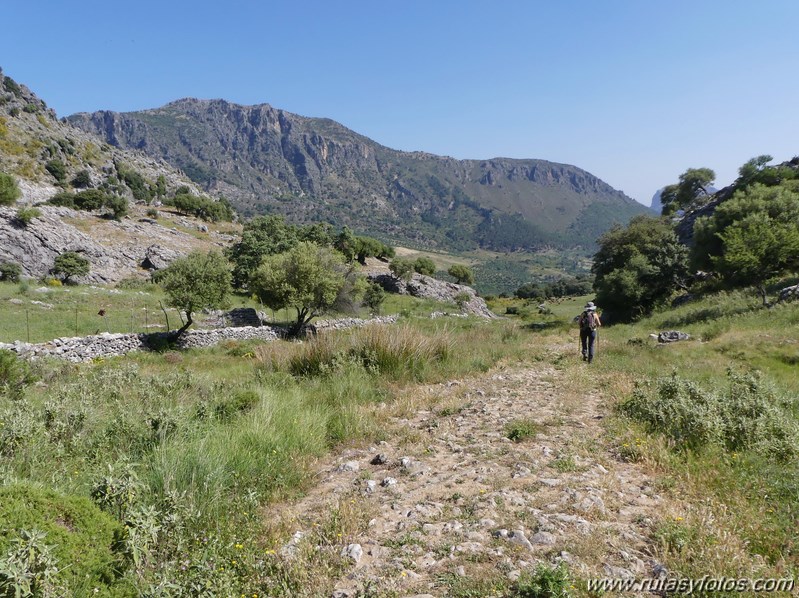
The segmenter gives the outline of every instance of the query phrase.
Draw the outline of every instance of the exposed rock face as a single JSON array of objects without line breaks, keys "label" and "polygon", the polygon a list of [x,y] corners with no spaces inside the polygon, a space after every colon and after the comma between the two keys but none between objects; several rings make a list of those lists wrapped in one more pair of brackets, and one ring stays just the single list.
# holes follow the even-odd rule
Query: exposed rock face
[{"label": "exposed rock face", "polygon": [[487,308],[485,301],[476,294],[475,290],[467,286],[438,280],[431,277],[419,274],[414,274],[411,280],[406,282],[386,273],[374,273],[367,276],[373,281],[389,292],[400,294],[406,294],[420,298],[425,298],[447,303],[455,303],[458,295],[465,292],[470,298],[463,306],[463,311],[480,317],[491,318],[498,317]]},{"label": "exposed rock face", "polygon": [[[54,206],[39,206],[40,215],[25,226],[15,222],[15,209],[0,207],[0,260],[20,264],[24,276],[38,278],[48,275],[56,257],[65,251],[75,251],[90,261],[90,271],[87,276],[76,278],[75,282],[86,284],[112,284],[132,275],[143,274],[140,268],[160,269],[194,249],[206,250],[226,244],[228,239],[211,235],[204,241],[179,230],[167,228],[153,222],[138,222],[127,218],[120,222],[101,219],[92,214]],[[81,229],[92,230],[89,235]]]},{"label": "exposed rock face", "polygon": [[647,209],[584,170],[568,165],[538,160],[460,160],[419,152],[393,151],[328,119],[307,118],[266,105],[243,106],[220,100],[182,99],[157,109],[131,113],[101,112],[68,116],[67,122],[99,136],[113,146],[141,150],[181,168],[207,190],[225,194],[244,215],[272,210],[283,213],[295,220],[328,220],[379,236],[457,248],[474,247],[478,244],[497,248],[538,247],[548,244],[582,244],[587,237],[594,239],[614,222],[623,222]]}]

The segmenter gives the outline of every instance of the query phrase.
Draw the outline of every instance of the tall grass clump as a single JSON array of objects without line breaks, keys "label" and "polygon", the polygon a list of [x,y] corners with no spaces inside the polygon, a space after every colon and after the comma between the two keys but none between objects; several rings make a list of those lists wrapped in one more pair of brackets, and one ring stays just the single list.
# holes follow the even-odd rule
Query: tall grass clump
[{"label": "tall grass clump", "polygon": [[302,377],[324,376],[340,371],[349,364],[359,365],[368,371],[395,380],[422,380],[430,369],[449,360],[453,353],[453,342],[450,335],[442,333],[433,337],[407,326],[372,326],[360,329],[348,335],[338,335],[328,334],[317,336],[288,358],[286,366],[291,375]]},{"label": "tall grass clump", "polygon": [[645,385],[637,387],[630,398],[620,405],[620,410],[628,416],[645,424],[651,432],[665,434],[678,448],[699,449],[708,445],[718,445],[729,451],[751,450],[762,455],[786,461],[799,453],[799,425],[789,400],[779,395],[756,374],[750,373],[742,374],[729,370],[726,387],[714,392],[682,378],[675,372],[669,377],[658,380],[653,388]]}]

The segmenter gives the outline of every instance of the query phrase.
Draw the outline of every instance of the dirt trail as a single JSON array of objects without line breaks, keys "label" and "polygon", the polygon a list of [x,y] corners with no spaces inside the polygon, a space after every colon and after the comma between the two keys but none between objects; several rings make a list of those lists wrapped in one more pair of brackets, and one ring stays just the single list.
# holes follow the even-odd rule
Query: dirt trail
[{"label": "dirt trail", "polygon": [[[365,522],[360,531],[342,535],[340,547],[349,564],[346,574],[335,580],[334,596],[447,596],[457,584],[474,584],[499,577],[512,580],[538,564],[565,561],[575,576],[650,576],[659,566],[648,550],[647,535],[653,521],[661,518],[667,508],[642,467],[616,459],[604,440],[601,422],[606,412],[598,396],[571,396],[559,390],[562,373],[544,363],[490,373],[476,381],[451,382],[419,389],[413,403],[435,407],[386,421],[388,441],[359,450],[351,449],[330,459],[319,472],[320,484],[291,508],[293,531],[310,538],[315,527],[333,512],[361,513]],[[506,437],[506,425],[523,417],[539,424],[534,438],[514,443]],[[296,540],[283,547],[282,553],[289,556]]]}]

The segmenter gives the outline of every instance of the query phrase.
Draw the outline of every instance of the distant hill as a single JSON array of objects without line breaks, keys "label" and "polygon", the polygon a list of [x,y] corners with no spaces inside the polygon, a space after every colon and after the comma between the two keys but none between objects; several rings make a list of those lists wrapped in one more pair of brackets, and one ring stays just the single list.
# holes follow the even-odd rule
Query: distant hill
[{"label": "distant hill", "polygon": [[586,171],[573,166],[538,160],[497,159],[483,160],[461,160],[419,152],[403,152],[387,148],[329,119],[303,117],[267,105],[241,106],[222,100],[183,99],[157,109],[127,113],[103,112],[75,114],[66,119],[70,124],[99,135],[112,146],[136,149],[172,163],[209,192],[225,195],[242,214],[281,213],[296,221],[324,220],[395,242],[458,251],[480,247],[502,251],[551,247],[583,247],[590,251],[596,238],[614,223],[623,223],[647,209]]}]

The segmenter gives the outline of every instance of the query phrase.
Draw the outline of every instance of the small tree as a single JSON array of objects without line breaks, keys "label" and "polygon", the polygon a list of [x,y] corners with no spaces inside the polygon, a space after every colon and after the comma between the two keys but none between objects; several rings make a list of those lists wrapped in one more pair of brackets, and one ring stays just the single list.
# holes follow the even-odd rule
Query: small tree
[{"label": "small tree", "polygon": [[423,275],[432,276],[436,273],[436,267],[434,262],[430,258],[426,257],[420,257],[415,260],[414,265],[414,270],[418,273]]},{"label": "small tree", "polygon": [[118,196],[107,196],[104,203],[105,207],[110,210],[112,215],[115,220],[121,220],[128,212],[128,201],[124,197]]},{"label": "small tree", "polygon": [[72,251],[61,254],[55,258],[53,267],[51,273],[61,277],[63,283],[67,283],[71,277],[83,276],[89,273],[90,269],[90,264],[88,260],[77,253]]},{"label": "small tree", "polygon": [[465,284],[470,285],[474,283],[474,275],[472,269],[467,266],[459,264],[455,264],[448,269],[448,274],[456,279],[457,284]]},{"label": "small tree", "polygon": [[212,251],[206,254],[196,251],[183,258],[176,260],[166,268],[157,273],[154,280],[160,284],[167,296],[167,304],[185,313],[186,321],[176,334],[181,335],[193,322],[193,313],[201,309],[216,309],[224,307],[227,303],[231,286],[231,274],[228,261],[222,254]]},{"label": "small tree", "polygon": [[12,262],[4,262],[0,264],[0,277],[3,281],[15,283],[19,281],[22,273],[22,269],[20,265]]},{"label": "small tree", "polygon": [[389,265],[389,269],[396,279],[401,280],[410,281],[414,272],[414,262],[411,260],[403,258],[394,258]]},{"label": "small tree", "polygon": [[702,198],[709,198],[710,194],[707,189],[712,184],[716,177],[714,171],[708,168],[690,168],[680,175],[678,183],[666,186],[661,195],[662,215],[672,215],[679,210],[684,210],[690,208]]},{"label": "small tree", "polygon": [[80,189],[91,187],[91,176],[88,170],[85,169],[78,172],[74,178],[72,179],[71,183],[74,188],[82,188]]},{"label": "small tree", "polygon": [[345,274],[344,259],[337,251],[308,242],[300,242],[287,252],[266,257],[251,278],[251,286],[262,302],[272,309],[295,309],[297,318],[292,330],[293,335],[299,335],[306,324],[312,319],[326,312],[340,299],[339,295],[346,282]]},{"label": "small tree", "polygon": [[364,295],[363,301],[363,305],[367,307],[374,314],[379,314],[383,303],[386,297],[386,291],[378,284],[373,282],[369,284]]},{"label": "small tree", "polygon": [[21,194],[15,178],[8,174],[0,173],[0,205],[6,206],[14,204]]}]

